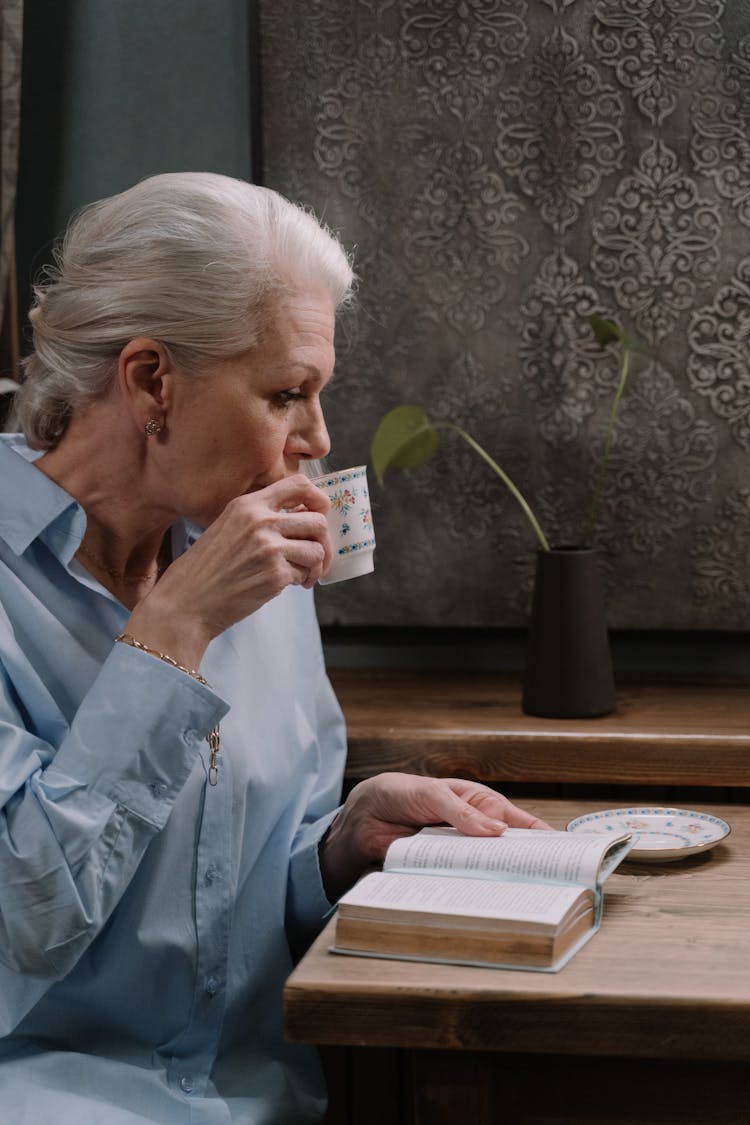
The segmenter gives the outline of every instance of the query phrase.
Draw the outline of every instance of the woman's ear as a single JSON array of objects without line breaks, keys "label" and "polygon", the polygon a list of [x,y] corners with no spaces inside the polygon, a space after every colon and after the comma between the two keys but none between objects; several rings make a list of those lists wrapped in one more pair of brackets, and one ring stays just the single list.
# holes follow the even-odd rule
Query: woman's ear
[{"label": "woman's ear", "polygon": [[165,426],[173,396],[173,367],[169,354],[161,343],[150,338],[137,337],[128,342],[122,349],[118,358],[117,380],[123,401],[138,429],[148,434],[159,433]]}]

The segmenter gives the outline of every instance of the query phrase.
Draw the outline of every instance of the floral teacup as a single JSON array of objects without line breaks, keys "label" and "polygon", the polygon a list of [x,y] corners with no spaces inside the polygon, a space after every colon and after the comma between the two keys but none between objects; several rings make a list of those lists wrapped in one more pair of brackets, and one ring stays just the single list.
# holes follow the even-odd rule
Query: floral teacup
[{"label": "floral teacup", "polygon": [[320,580],[320,584],[328,584],[373,572],[375,540],[365,465],[326,474],[314,479],[313,483],[327,494],[330,501],[330,509],[327,517],[333,548],[333,560],[327,574]]}]

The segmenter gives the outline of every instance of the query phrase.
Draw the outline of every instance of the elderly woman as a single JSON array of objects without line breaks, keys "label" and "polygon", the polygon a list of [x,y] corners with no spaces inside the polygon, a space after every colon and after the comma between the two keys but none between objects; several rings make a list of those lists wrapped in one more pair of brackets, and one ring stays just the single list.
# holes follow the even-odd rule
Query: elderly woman
[{"label": "elderly woman", "polygon": [[490,790],[471,783],[388,774],[363,782],[338,809],[345,745],[342,718],[326,678],[310,591],[332,558],[323,497],[298,468],[329,451],[320,397],[334,372],[334,314],[351,290],[352,271],[340,245],[311,216],[270,191],[212,174],[158,176],[84,210],[72,225],[31,309],[34,345],[15,407],[20,435],[5,435],[0,447],[0,1084],[3,1121],[28,1123],[289,1123],[320,1119],[326,1100],[314,1053],[283,1042],[280,993],[294,956],[322,925],[338,895],[399,836],[440,821],[479,835],[539,823]]}]

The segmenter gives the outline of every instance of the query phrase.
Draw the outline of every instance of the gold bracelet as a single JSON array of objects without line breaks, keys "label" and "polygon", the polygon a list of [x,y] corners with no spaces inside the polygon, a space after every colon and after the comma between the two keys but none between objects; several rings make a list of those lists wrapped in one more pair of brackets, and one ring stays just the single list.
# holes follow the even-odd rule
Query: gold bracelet
[{"label": "gold bracelet", "polygon": [[[130,634],[122,633],[115,637],[115,642],[123,643],[156,657],[164,662],[194,678],[204,685],[209,686],[208,681],[197,671],[186,667],[180,664],[167,654],[146,645],[138,640]],[[209,733],[206,739],[209,745],[210,753],[210,759],[208,771],[208,780],[210,785],[214,786],[218,784],[219,769],[220,733],[218,723]]]},{"label": "gold bracelet", "polygon": [[205,686],[209,686],[207,680],[196,670],[188,668],[180,664],[167,654],[148,646],[129,634],[122,633],[115,637],[115,642],[119,642],[124,643],[139,650],[156,657],[173,667],[183,672],[196,679]]}]

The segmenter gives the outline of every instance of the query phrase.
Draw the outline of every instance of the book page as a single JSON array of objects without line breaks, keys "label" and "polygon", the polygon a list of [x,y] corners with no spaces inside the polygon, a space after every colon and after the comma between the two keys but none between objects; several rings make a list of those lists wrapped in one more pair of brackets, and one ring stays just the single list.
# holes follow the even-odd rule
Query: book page
[{"label": "book page", "polygon": [[499,918],[554,925],[559,922],[581,893],[579,887],[515,881],[503,882],[491,880],[485,881],[442,875],[426,875],[416,878],[411,874],[376,872],[366,876],[341,898],[340,903],[353,913],[357,907],[391,909],[412,914],[424,912],[454,917],[469,916],[481,918]]},{"label": "book page", "polygon": [[428,828],[410,837],[400,838],[388,848],[383,870],[411,872],[449,872],[477,878],[509,878],[548,882],[575,883],[595,887],[602,858],[614,843],[610,837],[556,831],[510,828],[500,837],[471,837],[461,835],[453,828]]}]

